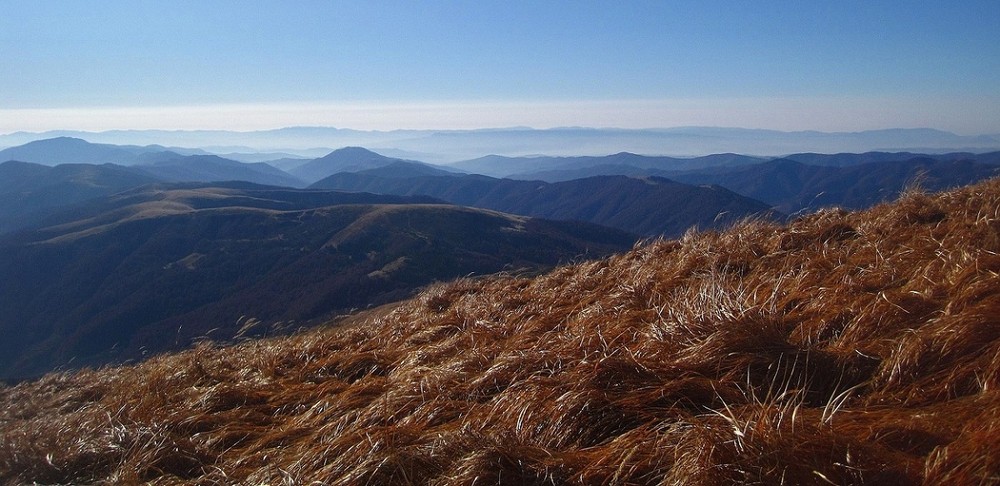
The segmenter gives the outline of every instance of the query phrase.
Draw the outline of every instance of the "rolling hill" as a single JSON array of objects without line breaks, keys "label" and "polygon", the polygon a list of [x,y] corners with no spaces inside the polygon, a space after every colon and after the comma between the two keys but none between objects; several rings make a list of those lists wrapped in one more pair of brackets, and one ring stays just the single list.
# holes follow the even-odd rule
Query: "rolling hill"
[{"label": "rolling hill", "polygon": [[200,149],[169,148],[159,145],[137,146],[126,146],[92,143],[81,139],[69,137],[56,137],[32,142],[0,151],[0,161],[19,161],[51,166],[70,164],[140,166],[147,172],[163,181],[205,182],[239,180],[268,185],[282,185],[292,187],[305,185],[302,181],[279,169],[261,162],[245,163],[210,154]]},{"label": "rolling hill", "polygon": [[928,154],[905,152],[866,152],[864,153],[839,153],[833,154],[811,153],[798,153],[785,156],[783,158],[809,165],[839,167],[844,167],[881,162],[895,162],[920,158],[927,158],[942,161],[951,161],[968,160],[990,165],[1000,165],[1000,152],[983,152],[979,153],[959,152],[954,152],[939,154]]},{"label": "rolling hill", "polygon": [[670,178],[690,172],[699,173],[717,173],[736,172],[777,159],[790,160],[812,166],[847,168],[853,166],[881,163],[893,163],[920,158],[943,162],[970,161],[988,165],[1000,165],[1000,152],[971,153],[957,152],[938,154],[925,154],[906,152],[825,153],[799,153],[778,157],[756,157],[727,153],[685,158],[641,155],[625,153],[596,157],[513,157],[491,156],[455,163],[455,167],[463,168],[471,172],[493,176],[527,180],[542,180],[548,182],[558,182],[602,175],[655,176]]},{"label": "rolling hill", "polygon": [[585,221],[648,236],[678,236],[692,226],[703,228],[721,227],[746,217],[757,216],[773,216],[768,205],[716,186],[698,187],[654,177],[640,179],[621,176],[603,176],[549,184],[544,182],[494,178],[478,175],[443,175],[404,177],[389,177],[360,172],[336,174],[311,185],[316,188],[404,195],[427,195],[457,204],[550,219]]},{"label": "rolling hill", "polygon": [[856,485],[991,484],[1000,473],[996,449],[1000,433],[1000,182],[996,179],[942,195],[906,194],[900,201],[861,212],[823,211],[782,226],[756,221],[729,229],[655,242],[603,260],[569,265],[531,279],[508,276],[461,280],[433,287],[401,305],[357,317],[353,323],[227,347],[204,344],[192,351],[153,358],[139,365],[52,375],[0,391],[0,482],[17,483],[437,484],[442,485],[493,484],[852,484]]},{"label": "rolling hill", "polygon": [[696,171],[683,174],[671,174],[677,180],[691,184],[715,184],[773,205],[778,210],[789,214],[812,211],[824,207],[837,206],[849,209],[859,209],[869,207],[877,203],[894,199],[910,185],[917,185],[929,191],[939,191],[974,183],[1000,174],[1000,167],[983,164],[964,159],[955,160],[918,157],[904,160],[888,160],[842,166],[825,166],[807,165],[791,159],[780,159],[746,167]]},{"label": "rolling hill", "polygon": [[133,169],[111,164],[96,165],[84,164],[65,164],[52,167],[31,163],[9,161],[0,164],[0,234],[6,233],[37,225],[52,213],[68,206],[94,198],[112,194],[134,187],[157,182],[157,178]]},{"label": "rolling hill", "polygon": [[425,167],[429,170],[434,170],[430,165],[419,162],[387,157],[360,147],[346,147],[334,151],[323,157],[302,164],[290,169],[290,173],[298,178],[311,184],[331,175],[342,172],[356,172],[381,168],[388,166],[401,164],[413,167],[420,166]]},{"label": "rolling hill", "polygon": [[[503,271],[531,271],[579,258],[592,258],[631,247],[636,237],[614,230],[585,224],[553,222],[441,204],[430,198],[292,190],[237,183],[219,186],[191,184],[146,186],[93,202],[50,219],[51,226],[0,238],[0,330],[6,337],[0,344],[0,379],[22,378],[55,369],[135,360],[163,350],[183,348],[204,337],[222,339],[294,329],[322,317],[397,300],[434,281]],[[248,322],[259,323],[251,332],[243,328]]]},{"label": "rolling hill", "polygon": [[[546,167],[564,167],[516,174],[512,178],[534,177],[549,182],[559,182],[603,175],[622,175],[636,178],[649,177],[662,177],[693,185],[717,185],[773,206],[777,210],[788,214],[812,211],[824,207],[837,206],[853,209],[861,209],[880,202],[894,199],[910,184],[920,184],[928,190],[938,191],[965,185],[994,176],[998,173],[997,153],[972,154],[968,153],[928,154],[869,152],[858,154],[823,154],[805,153],[769,160],[724,154],[690,159],[677,159],[677,163],[664,162],[658,158],[631,155],[601,158],[546,158],[556,161]],[[581,166],[562,165],[573,159],[584,160]],[[525,158],[512,161],[513,166],[533,159]],[[593,165],[599,159],[605,159],[604,163]]]},{"label": "rolling hill", "polygon": [[[672,171],[687,170],[721,166],[740,166],[763,162],[765,158],[726,153],[687,158],[641,155],[625,152],[603,156],[581,156],[565,157],[543,156],[514,157],[491,155],[454,163],[448,166],[467,172],[497,177],[506,177],[525,180],[544,180],[548,182],[557,182],[599,175],[628,175],[628,170],[637,169]],[[595,171],[598,167],[604,170]]]},{"label": "rolling hill", "polygon": [[203,182],[242,181],[265,185],[292,187],[304,187],[306,182],[263,162],[245,163],[213,155],[193,155],[185,156],[169,153],[161,154],[155,160],[136,167],[163,181],[174,182]]},{"label": "rolling hill", "polygon": [[140,162],[140,156],[134,152],[118,146],[109,144],[94,144],[78,138],[68,137],[58,137],[34,141],[18,146],[0,150],[0,162],[15,160],[51,166],[63,164],[93,164],[100,165],[104,164],[131,165]]}]

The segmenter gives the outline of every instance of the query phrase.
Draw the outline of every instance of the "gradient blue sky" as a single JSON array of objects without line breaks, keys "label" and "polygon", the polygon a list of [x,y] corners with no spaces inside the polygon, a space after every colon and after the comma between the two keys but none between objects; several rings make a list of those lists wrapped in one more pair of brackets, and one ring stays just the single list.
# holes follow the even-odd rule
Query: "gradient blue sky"
[{"label": "gradient blue sky", "polygon": [[298,1],[4,1],[0,1],[0,132],[53,129],[172,128],[223,128],[243,130],[294,125],[324,125],[364,129],[429,128],[474,128],[519,125],[541,127],[576,125],[632,128],[701,125],[841,131],[894,127],[932,127],[965,134],[1000,133],[1000,3],[996,0],[947,2],[677,1],[634,2],[475,1],[380,2]]}]

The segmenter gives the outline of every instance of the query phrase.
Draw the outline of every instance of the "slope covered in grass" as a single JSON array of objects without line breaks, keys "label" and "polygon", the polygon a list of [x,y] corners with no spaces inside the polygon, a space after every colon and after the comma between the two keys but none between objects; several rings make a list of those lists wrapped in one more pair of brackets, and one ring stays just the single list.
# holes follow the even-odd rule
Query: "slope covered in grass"
[{"label": "slope covered in grass", "polygon": [[363,317],[353,325],[224,348],[201,347],[193,351],[156,358],[137,366],[62,374],[0,390],[0,478],[8,482],[131,482],[224,484],[646,484],[979,484],[997,480],[1000,466],[1000,258],[1000,179],[941,195],[906,194],[899,202],[858,213],[825,211],[782,226],[753,222],[719,233],[689,234],[677,241],[659,241],[604,260],[563,267],[534,279],[498,277],[441,284],[396,307]]},{"label": "slope covered in grass", "polygon": [[207,335],[216,340],[286,334],[299,327],[322,324],[332,316],[409,298],[426,285],[459,277],[509,271],[539,273],[561,263],[601,257],[631,248],[636,237],[620,231],[582,223],[549,221],[441,204],[430,198],[284,189],[237,183],[222,185],[175,184],[147,186],[98,200],[53,217],[65,222],[0,238],[0,357],[0,380],[22,380],[60,369],[119,364],[162,352],[183,350]]}]

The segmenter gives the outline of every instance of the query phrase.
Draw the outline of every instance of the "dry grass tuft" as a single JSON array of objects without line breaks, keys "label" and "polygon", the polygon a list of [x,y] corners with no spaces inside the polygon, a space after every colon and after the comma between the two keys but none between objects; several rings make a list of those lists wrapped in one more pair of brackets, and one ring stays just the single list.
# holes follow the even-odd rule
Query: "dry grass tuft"
[{"label": "dry grass tuft", "polygon": [[445,283],[359,324],[222,348],[205,344],[185,353],[161,356],[135,366],[49,375],[37,381],[0,389],[0,481],[5,483],[316,484],[984,484],[1000,481],[1000,289],[1000,179],[937,196],[911,191],[897,202],[855,214],[831,209],[799,219],[784,227],[752,220],[724,232],[690,233],[678,241],[655,241],[608,259],[567,266],[535,278],[498,277]]}]

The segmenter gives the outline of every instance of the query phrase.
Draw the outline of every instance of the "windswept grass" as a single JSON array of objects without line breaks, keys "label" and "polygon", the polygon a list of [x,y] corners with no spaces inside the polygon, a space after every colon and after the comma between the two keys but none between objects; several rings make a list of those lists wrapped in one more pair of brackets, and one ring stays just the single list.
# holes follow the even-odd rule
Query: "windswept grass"
[{"label": "windswept grass", "polygon": [[495,277],[446,283],[355,325],[221,348],[203,345],[193,351],[158,357],[136,366],[59,374],[0,390],[0,479],[7,483],[380,484],[982,484],[1000,480],[1000,236],[1000,179],[940,195],[906,194],[900,201],[855,214],[830,209],[783,226],[751,221],[723,232],[691,233],[676,241],[656,241],[609,259],[564,267],[537,278]]}]

